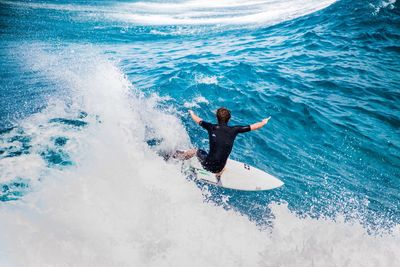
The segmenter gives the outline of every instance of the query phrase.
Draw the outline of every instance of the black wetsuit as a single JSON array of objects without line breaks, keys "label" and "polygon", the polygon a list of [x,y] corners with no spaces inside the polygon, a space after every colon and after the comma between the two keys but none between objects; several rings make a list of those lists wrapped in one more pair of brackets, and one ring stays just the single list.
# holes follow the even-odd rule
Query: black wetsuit
[{"label": "black wetsuit", "polygon": [[201,120],[200,125],[208,131],[209,137],[209,143],[210,149],[208,154],[204,150],[198,149],[197,155],[203,167],[210,172],[217,173],[223,170],[230,154],[233,146],[234,141],[238,133],[242,133],[247,132],[251,130],[249,125],[245,126],[229,126],[226,124],[212,124]]}]

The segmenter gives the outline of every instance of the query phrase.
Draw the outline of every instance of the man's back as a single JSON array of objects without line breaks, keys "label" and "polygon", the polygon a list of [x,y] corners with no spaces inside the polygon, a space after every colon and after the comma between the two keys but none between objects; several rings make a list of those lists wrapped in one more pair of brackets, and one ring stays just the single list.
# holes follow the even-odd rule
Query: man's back
[{"label": "man's back", "polygon": [[217,172],[221,171],[225,165],[228,158],[231,152],[233,147],[234,141],[238,133],[242,133],[250,131],[250,126],[229,126],[224,123],[216,124],[212,124],[201,120],[200,125],[208,131],[209,137],[209,141],[210,149],[205,161],[205,165],[207,166],[210,171]]}]

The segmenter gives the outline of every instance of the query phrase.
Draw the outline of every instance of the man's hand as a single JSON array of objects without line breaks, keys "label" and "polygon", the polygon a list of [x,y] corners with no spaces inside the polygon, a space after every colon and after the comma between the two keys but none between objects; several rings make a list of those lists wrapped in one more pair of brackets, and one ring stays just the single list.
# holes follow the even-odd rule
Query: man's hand
[{"label": "man's hand", "polygon": [[268,123],[269,119],[270,121],[271,116],[262,120],[263,126]]},{"label": "man's hand", "polygon": [[270,117],[263,119],[261,122],[255,123],[251,125],[250,124],[250,129],[252,130],[256,130],[262,127],[266,124],[267,124],[271,117]]},{"label": "man's hand", "polygon": [[189,113],[192,119],[198,124],[203,120],[199,117],[197,116],[196,116],[192,110],[188,110]]}]

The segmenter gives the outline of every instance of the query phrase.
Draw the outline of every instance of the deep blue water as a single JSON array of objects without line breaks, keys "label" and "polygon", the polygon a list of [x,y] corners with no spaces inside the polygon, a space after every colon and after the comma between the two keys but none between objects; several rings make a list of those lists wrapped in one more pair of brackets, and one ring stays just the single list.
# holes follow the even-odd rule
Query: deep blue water
[{"label": "deep blue water", "polygon": [[[326,1],[325,8],[313,8],[317,1],[308,5],[295,1],[277,3],[272,1],[235,6],[213,6],[190,5],[184,2],[172,7],[158,2],[140,5],[133,1],[0,1],[0,164],[0,200],[9,203],[29,194],[31,185],[43,179],[49,179],[47,169],[68,170],[79,164],[80,159],[73,156],[74,147],[63,149],[74,142],[67,133],[51,130],[62,126],[75,133],[91,127],[91,117],[100,124],[102,118],[83,107],[79,108],[81,98],[73,93],[86,88],[74,82],[84,64],[100,65],[93,53],[114,63],[143,99],[158,98],[155,109],[176,117],[177,121],[159,121],[164,129],[173,133],[178,121],[185,128],[193,146],[208,148],[207,134],[192,122],[186,112],[190,107],[201,117],[210,121],[215,120],[213,112],[222,105],[232,110],[232,124],[248,124],[272,115],[268,125],[261,130],[237,137],[231,157],[256,166],[282,179],[286,186],[270,192],[246,193],[210,188],[211,195],[204,196],[218,203],[227,196],[224,206],[240,211],[261,226],[270,220],[268,204],[273,201],[287,202],[290,210],[300,216],[331,217],[341,214],[348,219],[357,218],[370,230],[390,230],[400,223],[400,9],[398,1]],[[77,110],[74,116],[46,113],[43,126],[31,117],[43,113],[54,98]],[[37,155],[42,162],[30,175],[29,165],[8,159]],[[149,126],[143,140],[153,146],[168,141]],[[263,10],[276,10],[280,15],[264,14]],[[262,14],[242,21],[243,15]],[[47,139],[37,138],[43,134],[40,129],[46,129]],[[107,102],[100,102],[105,109],[110,108]],[[31,122],[36,127],[25,126]]]}]

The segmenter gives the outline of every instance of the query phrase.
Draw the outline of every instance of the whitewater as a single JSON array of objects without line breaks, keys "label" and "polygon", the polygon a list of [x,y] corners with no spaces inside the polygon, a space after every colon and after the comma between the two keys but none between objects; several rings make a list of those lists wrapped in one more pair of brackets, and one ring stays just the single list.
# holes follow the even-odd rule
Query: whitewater
[{"label": "whitewater", "polygon": [[[400,266],[400,158],[399,63],[399,7],[395,0],[369,3],[345,1],[243,1],[239,0],[199,1],[170,2],[112,1],[0,1],[1,35],[0,61],[2,79],[0,83],[0,249],[0,267],[53,266]],[[187,108],[193,109],[206,119],[213,120],[213,111],[221,105],[231,108],[235,123],[254,122],[266,113],[272,115],[270,128],[238,139],[232,157],[259,167],[281,178],[285,183],[284,188],[268,192],[242,193],[195,183],[183,175],[179,164],[165,162],[157,152],[208,146],[206,135],[189,120]],[[358,21],[365,16],[382,24],[374,35],[374,28],[363,29],[348,16]],[[345,37],[338,32],[344,20],[346,24]]]}]

